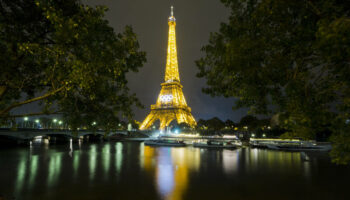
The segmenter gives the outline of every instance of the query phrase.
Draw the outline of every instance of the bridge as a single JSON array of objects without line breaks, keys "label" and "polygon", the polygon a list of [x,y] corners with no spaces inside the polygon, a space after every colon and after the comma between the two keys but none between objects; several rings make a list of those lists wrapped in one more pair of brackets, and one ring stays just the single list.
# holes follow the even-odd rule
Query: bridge
[{"label": "bridge", "polygon": [[88,136],[102,138],[102,137],[109,138],[116,135],[126,135],[138,132],[139,133],[148,134],[148,132],[146,131],[132,131],[122,130],[112,131],[106,134],[106,132],[101,130],[94,131],[90,130],[78,130],[76,134],[73,134],[71,130],[63,129],[41,129],[23,128],[19,128],[15,130],[11,130],[10,128],[0,128],[0,139],[7,140],[17,141],[18,144],[22,141],[27,141],[32,140],[39,136],[45,137],[56,138],[64,138],[68,139],[73,138],[80,138],[86,136]]}]

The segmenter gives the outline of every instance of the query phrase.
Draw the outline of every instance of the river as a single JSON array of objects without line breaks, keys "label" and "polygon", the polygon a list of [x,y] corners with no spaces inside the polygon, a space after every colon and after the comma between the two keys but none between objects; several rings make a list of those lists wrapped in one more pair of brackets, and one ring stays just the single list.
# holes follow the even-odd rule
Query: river
[{"label": "river", "polygon": [[176,200],[185,199],[213,199],[279,199],[350,199],[350,166],[338,166],[331,163],[327,155],[321,153],[310,155],[310,161],[304,161],[299,152],[283,152],[264,149],[242,148],[234,150],[213,150],[190,147],[150,147],[138,142],[105,142],[101,143],[94,143],[51,145],[41,143],[26,147],[0,148],[0,199],[51,200],[60,199],[66,200],[75,199],[172,199]]}]

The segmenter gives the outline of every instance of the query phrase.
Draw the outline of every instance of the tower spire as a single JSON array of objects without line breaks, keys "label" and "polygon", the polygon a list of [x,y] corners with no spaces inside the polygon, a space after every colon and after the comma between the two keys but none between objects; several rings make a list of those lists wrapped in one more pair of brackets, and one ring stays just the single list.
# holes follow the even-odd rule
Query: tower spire
[{"label": "tower spire", "polygon": [[168,40],[167,57],[165,75],[165,82],[171,82],[175,81],[180,82],[179,74],[178,69],[177,50],[176,43],[176,35],[175,31],[176,21],[174,16],[173,15],[173,6],[171,6],[171,15],[168,20],[169,29],[168,36]]}]

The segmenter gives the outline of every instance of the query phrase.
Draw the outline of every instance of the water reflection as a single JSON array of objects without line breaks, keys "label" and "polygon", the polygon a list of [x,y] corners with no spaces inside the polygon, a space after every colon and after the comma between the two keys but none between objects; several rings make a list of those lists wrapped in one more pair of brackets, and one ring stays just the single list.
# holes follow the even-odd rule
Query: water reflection
[{"label": "water reflection", "polygon": [[26,159],[25,155],[22,154],[20,157],[18,166],[17,171],[17,177],[15,185],[15,193],[19,194],[21,191],[25,180],[26,170]]},{"label": "water reflection", "polygon": [[[337,168],[324,161],[314,157],[308,161],[303,160],[299,152],[285,152],[245,148],[233,150],[213,150],[189,147],[174,148],[170,147],[156,147],[146,146],[142,143],[118,143],[83,144],[81,149],[71,151],[69,143],[64,146],[50,146],[48,150],[43,146],[35,146],[31,149],[14,151],[8,156],[0,151],[0,170],[7,173],[0,174],[0,192],[7,191],[10,195],[14,194],[16,198],[26,194],[30,196],[17,199],[51,199],[57,195],[69,199],[69,192],[78,188],[78,197],[83,190],[87,194],[97,194],[102,195],[101,199],[112,199],[109,195],[115,191],[122,196],[147,199],[197,199],[189,194],[210,193],[202,189],[210,186],[211,190],[221,194],[227,192],[233,194],[240,193],[237,188],[248,187],[261,195],[262,190],[271,196],[274,192],[268,188],[276,187],[281,191],[290,187],[295,187],[299,190],[310,190],[318,187],[313,184],[324,187],[327,182],[320,182],[317,178],[326,173],[330,181],[343,178],[343,175],[332,178]],[[139,194],[129,194],[136,187],[140,190]],[[62,191],[70,191],[65,194],[58,193],[57,187]],[[279,188],[279,181],[288,185]],[[349,173],[344,170],[340,173],[345,174],[349,177]],[[32,198],[38,192],[38,198]],[[90,190],[85,190],[87,185]],[[301,182],[304,186],[298,186]],[[151,196],[143,197],[151,193]]]},{"label": "water reflection", "polygon": [[239,154],[240,150],[223,150],[222,152],[223,164],[223,168],[225,173],[229,174],[233,174],[238,171]]},{"label": "water reflection", "polygon": [[81,155],[80,151],[74,151],[73,156],[73,173],[74,179],[76,178],[78,173],[80,160],[80,153]]},{"label": "water reflection", "polygon": [[108,176],[108,175],[110,167],[110,155],[111,157],[110,150],[110,144],[108,143],[106,143],[103,148],[102,151],[102,155],[103,165],[105,177],[106,179]]},{"label": "water reflection", "polygon": [[[156,175],[156,179],[158,190],[160,194],[163,199],[181,199],[188,186],[190,171],[195,171],[199,170],[200,162],[200,150],[193,148],[157,148],[157,156]],[[153,152],[154,151],[153,147],[145,147],[145,152]]]},{"label": "water reflection", "polygon": [[96,166],[97,158],[97,153],[96,148],[97,150],[96,144],[92,144],[90,148],[89,157],[90,155],[89,159],[90,175],[90,180],[93,180],[95,175]]},{"label": "water reflection", "polygon": [[29,183],[29,187],[32,188],[34,184],[34,180],[35,180],[38,169],[38,163],[39,157],[38,155],[34,155],[32,156],[31,157],[30,166]]},{"label": "water reflection", "polygon": [[116,151],[115,166],[117,173],[117,175],[120,175],[123,159],[123,144],[121,142],[117,142],[115,146]]},{"label": "water reflection", "polygon": [[292,152],[274,151],[263,149],[253,149],[247,148],[242,150],[245,156],[241,158],[245,158],[245,165],[247,170],[256,171],[261,170],[259,169],[264,168],[266,170],[271,170],[275,172],[279,171],[292,170],[298,170],[302,167],[301,162],[301,157],[300,152]]},{"label": "water reflection", "polygon": [[61,169],[61,165],[62,165],[61,161],[62,157],[62,153],[58,152],[57,152],[50,156],[50,158],[48,172],[48,176],[47,183],[48,187],[54,186],[56,183],[59,177]]}]

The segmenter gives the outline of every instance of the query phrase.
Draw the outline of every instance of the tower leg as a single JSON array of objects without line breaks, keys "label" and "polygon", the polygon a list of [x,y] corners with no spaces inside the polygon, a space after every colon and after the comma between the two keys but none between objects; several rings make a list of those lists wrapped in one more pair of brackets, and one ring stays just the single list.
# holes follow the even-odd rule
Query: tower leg
[{"label": "tower leg", "polygon": [[146,118],[140,126],[139,129],[142,130],[148,129],[154,122],[157,119],[155,114],[152,111]]}]

